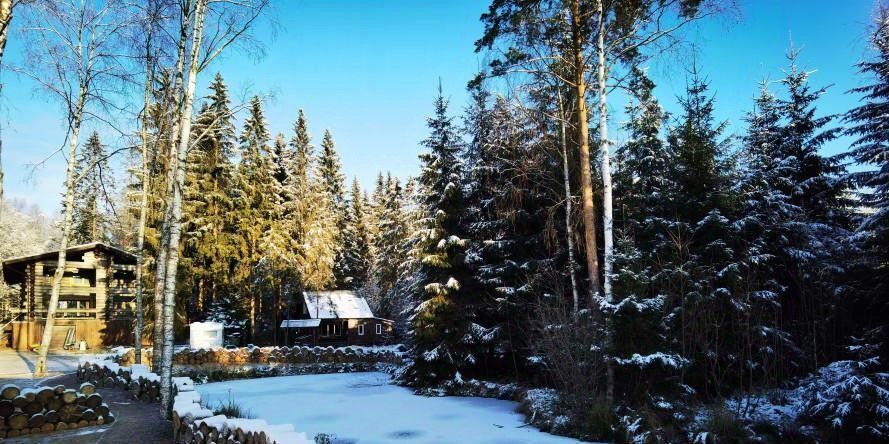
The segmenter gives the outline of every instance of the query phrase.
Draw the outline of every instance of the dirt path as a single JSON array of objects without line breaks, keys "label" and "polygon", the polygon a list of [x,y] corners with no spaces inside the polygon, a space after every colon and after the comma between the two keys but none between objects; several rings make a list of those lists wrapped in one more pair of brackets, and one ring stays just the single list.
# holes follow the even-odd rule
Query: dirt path
[{"label": "dirt path", "polygon": [[[160,419],[157,403],[148,403],[132,399],[127,391],[115,388],[97,388],[97,392],[101,394],[116,418],[115,422],[108,425],[89,427],[80,429],[7,439],[4,443],[17,444],[49,443],[86,444],[100,443],[107,444],[163,444],[172,443],[172,422]],[[67,374],[45,380],[43,384],[50,385],[62,384],[70,388],[80,386],[73,374]]]}]

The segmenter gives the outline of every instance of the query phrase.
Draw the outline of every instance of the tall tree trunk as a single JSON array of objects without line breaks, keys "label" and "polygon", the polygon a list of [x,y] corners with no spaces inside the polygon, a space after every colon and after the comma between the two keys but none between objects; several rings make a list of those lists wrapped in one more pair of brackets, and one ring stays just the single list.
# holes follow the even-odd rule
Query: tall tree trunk
[{"label": "tall tree trunk", "polygon": [[207,0],[197,0],[194,11],[191,48],[188,78],[184,91],[183,104],[179,118],[179,128],[175,184],[170,203],[172,209],[170,223],[166,230],[169,234],[169,240],[165,248],[167,252],[163,293],[164,300],[163,309],[163,346],[160,372],[161,378],[161,415],[165,418],[169,417],[172,406],[172,367],[176,276],[179,257],[179,245],[181,234],[182,192],[184,187],[188,146],[189,148],[196,80],[199,64],[199,60]]},{"label": "tall tree trunk", "polygon": [[[599,101],[599,135],[601,154],[601,171],[603,183],[603,228],[604,250],[604,298],[607,303],[613,303],[611,287],[611,279],[613,259],[613,221],[612,182],[610,166],[609,149],[610,142],[608,138],[606,49],[604,44],[606,15],[603,0],[597,0],[596,4],[598,15],[598,34],[596,51],[598,56],[597,77],[597,82]],[[613,402],[614,392],[614,365],[611,359],[606,359],[606,388],[605,395],[606,401],[609,405]],[[613,339],[613,333],[610,323],[610,315],[606,313],[604,320],[606,336],[606,349],[612,349]]]},{"label": "tall tree trunk", "polygon": [[146,66],[144,96],[144,107],[140,131],[141,145],[141,190],[139,210],[139,217],[137,230],[136,251],[137,262],[136,267],[136,323],[134,333],[134,355],[135,363],[142,364],[142,335],[144,327],[143,298],[144,282],[143,282],[145,226],[147,217],[148,195],[150,188],[150,179],[148,153],[148,137],[147,128],[149,121],[150,98],[153,78],[152,73],[151,48],[153,23],[149,18],[146,40]]},{"label": "tall tree trunk", "polygon": [[60,293],[61,285],[66,265],[66,256],[72,224],[73,215],[76,159],[76,151],[86,96],[86,88],[81,86],[77,103],[73,110],[70,132],[68,159],[66,172],[64,218],[56,268],[54,274],[50,298],[47,308],[47,313],[37,361],[34,373],[38,378],[46,375],[46,361],[51,340]]},{"label": "tall tree trunk", "polygon": [[584,228],[584,235],[587,264],[587,270],[590,282],[589,305],[593,307],[595,297],[600,293],[599,266],[597,252],[595,205],[594,203],[588,123],[588,113],[586,101],[586,85],[583,50],[583,39],[580,21],[580,13],[579,0],[571,0],[570,9],[573,60],[574,64],[574,85],[576,96],[575,120],[577,121],[577,143],[580,154],[579,158],[581,175],[582,209]]},{"label": "tall tree trunk", "polygon": [[[7,40],[8,32],[12,17],[12,0],[0,0],[0,72],[2,72],[2,62]],[[2,164],[2,152],[3,148],[2,139],[2,123],[0,123],[0,217],[2,217],[4,192],[3,191],[3,182],[4,176]],[[0,268],[0,293],[0,297],[5,297],[5,287],[3,277],[3,271],[1,266]],[[0,97],[2,97],[3,85],[4,84],[0,83]]]},{"label": "tall tree trunk", "polygon": [[[167,227],[171,224],[172,212],[172,206],[169,200],[173,193],[178,157],[176,153],[179,130],[182,101],[179,97],[183,82],[188,32],[193,8],[191,1],[188,0],[182,4],[182,19],[180,25],[180,37],[177,48],[176,78],[174,83],[173,94],[177,95],[175,111],[177,116],[168,141],[167,158],[166,191],[165,195],[167,199],[162,223],[162,227]],[[166,247],[169,242],[169,234],[168,230],[162,230],[156,260],[156,265],[154,299],[154,307],[155,319],[153,335],[152,368],[157,370],[160,366],[164,341],[163,326],[163,290],[166,277],[167,253]]]},{"label": "tall tree trunk", "polygon": [[0,62],[2,62],[10,24],[12,19],[12,0],[0,0]]},{"label": "tall tree trunk", "polygon": [[[2,69],[2,61],[8,34],[8,30],[12,17],[12,0],[0,0],[0,69]],[[0,216],[2,216],[3,208],[3,179],[4,177],[2,165],[2,133],[0,133]],[[2,286],[3,278],[3,274],[2,267],[0,267],[0,286]],[[3,86],[0,82],[0,93],[2,93]],[[0,290],[0,292],[5,292],[5,287]],[[0,296],[6,296],[1,293]]]},{"label": "tall tree trunk", "polygon": [[604,276],[603,291],[605,300],[611,303],[611,277],[613,270],[613,215],[612,180],[609,149],[611,144],[608,135],[607,93],[607,75],[606,50],[604,42],[605,26],[604,22],[606,18],[602,0],[597,0],[597,6],[599,13],[599,24],[597,46],[598,65],[597,70],[597,85],[599,101],[599,142],[601,153],[601,172],[603,184],[603,241],[604,245],[603,272]]},{"label": "tall tree trunk", "polygon": [[573,201],[570,182],[570,174],[568,154],[568,148],[565,124],[566,120],[561,90],[558,90],[559,121],[560,139],[563,161],[564,186],[566,199],[565,214],[565,224],[569,263],[569,273],[572,291],[573,311],[576,314],[579,310],[579,293],[577,284],[575,271],[576,263],[574,247],[573,232],[571,224]]}]

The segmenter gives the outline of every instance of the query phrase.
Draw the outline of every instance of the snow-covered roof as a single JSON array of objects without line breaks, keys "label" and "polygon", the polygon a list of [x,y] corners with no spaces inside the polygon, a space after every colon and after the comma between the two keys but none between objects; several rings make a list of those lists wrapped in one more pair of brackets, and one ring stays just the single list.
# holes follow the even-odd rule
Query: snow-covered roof
[{"label": "snow-covered roof", "polygon": [[[136,256],[133,254],[124,250],[103,242],[91,242],[85,244],[70,246],[65,250],[69,253],[74,253],[96,249],[105,249],[115,254],[120,257],[135,260]],[[59,253],[57,250],[4,259],[2,262],[7,264],[41,258],[45,256],[51,258]]]},{"label": "snow-covered roof", "polygon": [[309,316],[314,319],[359,318],[373,318],[374,316],[366,300],[350,291],[342,290],[334,291],[308,291],[303,293]]},{"label": "snow-covered roof", "polygon": [[316,327],[320,326],[321,319],[299,319],[297,320],[283,320],[280,327],[283,328],[297,328],[312,327]]}]

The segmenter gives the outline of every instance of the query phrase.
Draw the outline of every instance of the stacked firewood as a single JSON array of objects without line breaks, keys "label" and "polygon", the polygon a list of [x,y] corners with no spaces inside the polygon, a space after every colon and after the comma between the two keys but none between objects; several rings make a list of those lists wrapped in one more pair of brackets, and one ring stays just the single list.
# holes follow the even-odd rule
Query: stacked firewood
[{"label": "stacked firewood", "polygon": [[228,418],[223,415],[219,415],[196,420],[190,415],[180,416],[175,411],[173,415],[174,435],[174,441],[178,444],[274,444],[286,442],[309,442],[303,433],[296,433],[291,424],[273,425],[268,424],[263,420]]},{"label": "stacked firewood", "polygon": [[[148,372],[146,367],[135,366],[110,368],[90,362],[84,362],[79,366],[76,374],[79,381],[85,381],[90,382],[100,387],[114,387],[128,390],[133,398],[148,402],[155,402],[160,400],[160,381],[156,374]],[[132,371],[140,367],[142,371]]]},{"label": "stacked firewood", "polygon": [[0,438],[13,437],[60,430],[65,430],[110,423],[114,421],[114,416],[100,394],[96,393],[94,384],[85,383],[80,386],[79,390],[69,389],[64,386],[28,388],[22,389],[16,385],[8,384],[0,387]]},{"label": "stacked firewood", "polygon": [[177,352],[174,356],[174,363],[180,365],[192,365],[215,364],[221,365],[238,364],[271,364],[275,363],[294,364],[343,363],[386,363],[397,364],[401,362],[400,354],[388,349],[366,349],[346,347],[337,348],[331,347],[286,346],[282,347],[246,347],[231,349],[210,349],[184,350]]}]

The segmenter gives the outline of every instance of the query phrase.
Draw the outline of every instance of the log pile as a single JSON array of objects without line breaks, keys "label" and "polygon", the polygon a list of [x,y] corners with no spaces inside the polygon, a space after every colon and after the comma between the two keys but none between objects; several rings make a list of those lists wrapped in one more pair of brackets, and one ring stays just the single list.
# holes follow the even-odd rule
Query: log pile
[{"label": "log pile", "polygon": [[92,383],[99,387],[118,388],[129,391],[133,398],[147,402],[158,402],[160,398],[160,381],[156,374],[148,372],[147,367],[135,365],[130,367],[124,367],[116,365],[107,365],[102,362],[82,362],[76,373],[78,380]]},{"label": "log pile", "polygon": [[256,420],[229,418],[224,415],[219,415],[198,419],[190,415],[180,416],[175,410],[173,416],[174,442],[178,444],[263,444],[310,443],[305,434],[296,432],[291,424],[275,425],[269,425],[263,420]]},{"label": "log pile", "polygon": [[[113,358],[115,361],[124,366],[130,366],[135,364],[135,350],[130,347],[128,348],[122,348],[118,350]],[[142,354],[142,363],[147,366],[151,361],[152,351],[151,347],[143,347],[141,352]]]},{"label": "log pile", "polygon": [[400,364],[402,355],[389,349],[370,349],[347,347],[336,348],[332,347],[285,346],[283,347],[246,347],[231,349],[208,349],[184,350],[177,352],[174,356],[174,363],[180,365],[203,365],[207,364],[224,365],[257,364],[314,364],[327,363],[331,364],[348,363],[381,363]]},{"label": "log pile", "polygon": [[291,444],[310,443],[305,434],[295,432],[292,424],[269,425],[266,421],[259,419],[230,418],[224,415],[216,415],[210,410],[201,405],[201,396],[194,388],[192,381],[188,378],[173,378],[177,393],[174,399],[172,419],[174,432],[174,442],[178,444],[231,444],[235,443],[246,444]]},{"label": "log pile", "polygon": [[0,390],[0,438],[13,437],[106,424],[113,422],[115,418],[109,407],[95,390],[95,385],[88,383],[83,383],[78,390],[69,389],[62,385],[51,387],[22,388],[11,384],[4,385]]}]

